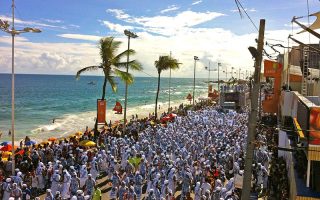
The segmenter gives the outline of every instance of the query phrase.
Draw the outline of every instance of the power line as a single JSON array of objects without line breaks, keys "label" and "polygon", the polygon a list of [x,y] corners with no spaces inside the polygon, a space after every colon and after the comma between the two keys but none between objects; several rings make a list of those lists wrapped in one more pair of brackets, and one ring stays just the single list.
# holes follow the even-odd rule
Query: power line
[{"label": "power line", "polygon": [[[240,1],[241,0],[235,0],[238,7],[238,5],[239,5],[245,13],[247,17],[248,17],[252,24],[255,28],[258,32],[259,30],[258,28],[251,18],[247,12],[246,9],[245,10]],[[241,13],[240,9],[239,12]]]}]

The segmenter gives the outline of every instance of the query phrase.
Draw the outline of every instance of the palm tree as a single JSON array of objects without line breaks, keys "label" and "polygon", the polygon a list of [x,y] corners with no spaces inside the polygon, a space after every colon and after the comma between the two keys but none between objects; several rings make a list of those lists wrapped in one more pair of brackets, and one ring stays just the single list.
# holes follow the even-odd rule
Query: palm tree
[{"label": "palm tree", "polygon": [[[117,91],[117,85],[114,79],[115,76],[119,77],[123,81],[129,84],[132,84],[134,80],[132,75],[120,69],[125,69],[127,65],[127,62],[121,61],[124,60],[129,52],[129,56],[135,54],[135,51],[131,49],[124,51],[117,55],[121,42],[119,41],[115,41],[113,37],[104,37],[99,42],[100,56],[102,61],[100,65],[89,66],[81,69],[76,73],[76,78],[79,79],[81,74],[88,71],[92,71],[100,69],[104,72],[104,81],[102,91],[102,99],[105,100],[106,88],[107,82],[109,82],[114,93]],[[140,71],[142,70],[141,64],[135,60],[133,60],[128,62],[129,69]],[[97,127],[97,123],[96,121],[95,130]]]},{"label": "palm tree", "polygon": [[155,61],[155,66],[157,70],[158,74],[158,86],[156,95],[155,112],[155,117],[157,120],[157,108],[160,86],[160,80],[161,72],[165,70],[172,69],[174,70],[179,68],[179,65],[182,64],[178,62],[178,60],[173,58],[169,56],[159,56],[159,60]]}]

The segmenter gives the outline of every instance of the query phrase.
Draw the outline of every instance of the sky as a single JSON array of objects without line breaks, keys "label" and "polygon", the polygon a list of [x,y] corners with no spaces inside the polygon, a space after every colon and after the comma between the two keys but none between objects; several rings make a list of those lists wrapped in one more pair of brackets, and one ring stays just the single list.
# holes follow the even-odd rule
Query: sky
[{"label": "sky", "polygon": [[[171,55],[182,63],[180,69],[172,73],[172,77],[193,77],[194,56],[198,56],[200,60],[196,63],[196,76],[205,78],[209,75],[205,67],[210,67],[212,76],[217,77],[217,63],[221,62],[220,77],[229,76],[231,71],[253,71],[253,59],[247,48],[251,46],[256,46],[255,40],[258,36],[258,31],[246,16],[241,17],[234,0],[162,0],[158,1],[148,0],[57,0],[53,1],[33,0],[15,0],[15,28],[33,27],[41,29],[42,33],[25,33],[15,37],[15,73],[42,74],[66,74],[73,75],[81,68],[92,65],[98,65],[100,61],[98,46],[99,38],[110,36],[122,42],[120,51],[124,51],[127,47],[127,37],[122,33],[126,29],[135,32],[139,37],[131,40],[130,47],[137,52],[133,59],[137,59],[144,68],[143,72],[132,72],[136,76],[158,76],[153,63],[162,55]],[[307,0],[239,0],[257,28],[259,25],[259,19],[266,19],[265,41],[271,44],[295,45],[292,41],[287,40],[289,34],[302,41],[319,43],[319,40],[307,33],[297,34],[301,29],[297,26],[291,23],[293,16],[307,16],[308,11]],[[0,73],[11,73],[11,36],[4,32],[0,32]],[[0,19],[11,21],[11,0],[0,0]],[[310,13],[314,13],[320,11],[320,0],[308,0]],[[267,53],[273,56],[278,55],[272,49],[265,47]],[[308,18],[304,17],[298,20],[304,24],[308,24]],[[315,17],[309,17],[310,23],[314,21]],[[283,53],[285,49],[277,48],[279,52]],[[162,76],[168,76],[169,72],[164,72]],[[102,74],[97,71],[91,74]]]}]

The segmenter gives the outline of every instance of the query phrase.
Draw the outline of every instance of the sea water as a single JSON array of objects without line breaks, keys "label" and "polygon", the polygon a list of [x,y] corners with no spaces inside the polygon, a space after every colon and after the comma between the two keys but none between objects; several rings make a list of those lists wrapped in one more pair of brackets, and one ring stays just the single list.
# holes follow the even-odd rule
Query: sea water
[{"label": "sea water", "polygon": [[[15,76],[15,134],[17,141],[23,139],[26,135],[39,140],[53,136],[58,137],[85,129],[86,126],[93,127],[96,114],[96,109],[97,99],[100,99],[102,94],[103,77],[99,76],[82,76],[77,81],[73,75],[33,75],[19,74]],[[135,81],[128,89],[128,113],[127,118],[131,118],[131,114],[146,112],[151,112],[154,110],[157,87],[157,78],[149,77],[135,77]],[[8,132],[11,128],[11,74],[0,74],[0,129],[3,133],[0,141],[9,140]],[[186,96],[193,91],[193,78],[171,78],[171,105],[175,105],[182,103],[187,104]],[[118,86],[118,91],[113,93],[109,84],[107,84],[106,94],[107,106],[107,121],[123,118],[123,115],[116,115],[112,110],[117,100],[124,106],[125,86],[120,79],[116,79]],[[161,84],[158,103],[161,107],[168,107],[169,87],[169,78],[161,78]],[[205,96],[207,89],[207,79],[200,79],[196,78],[195,96]]]}]

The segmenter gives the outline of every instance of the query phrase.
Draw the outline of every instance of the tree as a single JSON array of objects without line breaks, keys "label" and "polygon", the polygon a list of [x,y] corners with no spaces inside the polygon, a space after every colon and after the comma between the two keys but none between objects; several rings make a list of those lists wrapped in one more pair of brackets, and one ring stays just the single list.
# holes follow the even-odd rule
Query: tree
[{"label": "tree", "polygon": [[[79,79],[81,74],[88,71],[92,71],[101,69],[104,74],[104,81],[102,89],[102,99],[105,99],[106,89],[107,82],[109,82],[114,93],[117,91],[117,85],[114,79],[116,75],[123,81],[129,84],[132,84],[134,80],[132,75],[120,69],[126,69],[127,64],[126,60],[124,63],[122,60],[125,60],[129,50],[129,55],[134,55],[135,51],[131,49],[124,51],[117,55],[121,42],[119,41],[115,41],[113,37],[106,37],[99,40],[99,45],[101,61],[102,61],[100,65],[91,66],[85,67],[79,70],[76,74],[76,78]],[[129,69],[134,70],[141,71],[142,69],[141,65],[137,60],[132,60],[128,62]],[[97,123],[96,121],[95,130],[97,127]]]},{"label": "tree", "polygon": [[158,74],[158,84],[156,96],[155,111],[155,117],[157,120],[157,115],[158,101],[160,86],[160,80],[161,72],[165,70],[171,69],[173,70],[178,69],[180,64],[177,59],[175,59],[169,56],[159,56],[159,60],[155,61],[155,66],[157,70]]}]

